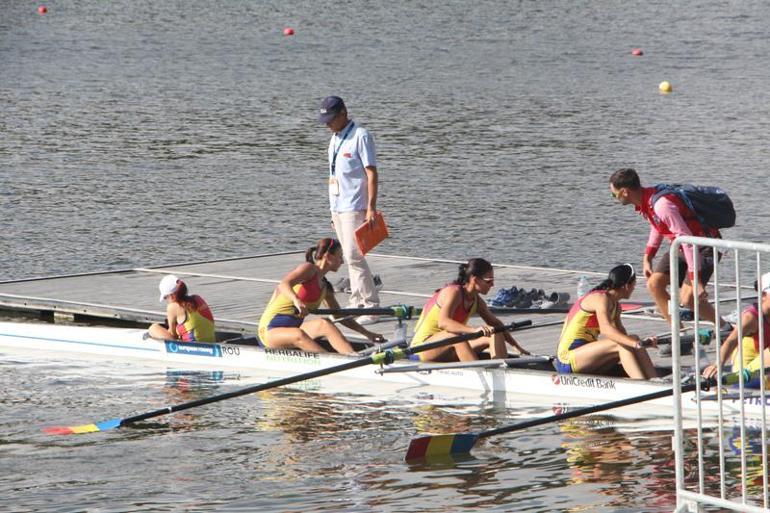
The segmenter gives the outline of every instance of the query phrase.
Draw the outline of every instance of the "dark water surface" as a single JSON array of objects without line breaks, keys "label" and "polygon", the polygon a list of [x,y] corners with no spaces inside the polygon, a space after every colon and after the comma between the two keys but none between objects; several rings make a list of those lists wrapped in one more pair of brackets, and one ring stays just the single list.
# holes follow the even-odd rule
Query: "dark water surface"
[{"label": "dark water surface", "polygon": [[[639,261],[648,229],[631,211],[612,204],[605,180],[618,166],[635,166],[647,182],[684,181],[725,186],[736,203],[740,223],[725,234],[730,238],[766,242],[768,172],[768,4],[761,2],[447,2],[309,2],[95,2],[53,1],[44,17],[28,2],[0,1],[0,279],[154,265],[301,248],[330,233],[325,185],[328,131],[314,122],[319,99],[331,93],[345,97],[352,116],[375,133],[381,174],[380,206],[392,228],[381,252],[460,259],[481,254],[496,262],[601,270],[618,261]],[[0,510],[19,511],[256,511],[671,511],[674,472],[668,432],[644,429],[629,431],[597,418],[500,437],[474,452],[475,460],[414,467],[401,462],[403,447],[416,431],[464,430],[500,425],[529,414],[547,414],[551,406],[518,408],[489,401],[464,402],[406,399],[393,392],[380,397],[288,390],[235,400],[133,429],[67,439],[41,435],[43,425],[92,421],[141,411],[239,386],[237,377],[183,375],[127,364],[45,360],[0,354]],[[658,93],[661,80],[673,83],[673,95]],[[293,38],[281,35],[286,25],[297,29]],[[644,57],[631,57],[632,47],[643,47]]]}]

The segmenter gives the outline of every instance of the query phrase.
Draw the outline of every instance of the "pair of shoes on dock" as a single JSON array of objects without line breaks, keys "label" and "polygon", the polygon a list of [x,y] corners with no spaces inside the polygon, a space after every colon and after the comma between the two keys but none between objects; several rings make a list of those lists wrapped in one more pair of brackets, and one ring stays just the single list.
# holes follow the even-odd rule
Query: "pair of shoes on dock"
[{"label": "pair of shoes on dock", "polygon": [[531,288],[529,291],[513,286],[510,289],[502,288],[498,290],[497,295],[488,303],[494,307],[521,308],[537,308],[546,309],[561,305],[567,304],[570,296],[565,292],[553,292],[548,294],[542,289]]}]

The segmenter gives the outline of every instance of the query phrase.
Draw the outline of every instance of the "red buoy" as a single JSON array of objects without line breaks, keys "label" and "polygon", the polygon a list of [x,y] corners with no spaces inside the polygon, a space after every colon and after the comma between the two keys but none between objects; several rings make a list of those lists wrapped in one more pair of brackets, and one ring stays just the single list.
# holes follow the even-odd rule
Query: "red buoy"
[{"label": "red buoy", "polygon": [[643,54],[643,50],[640,48],[634,48],[633,50],[632,48],[631,54],[634,56],[642,56]]},{"label": "red buoy", "polygon": [[294,35],[295,32],[293,28],[289,27],[286,27],[283,32],[285,36],[290,36]]},{"label": "red buoy", "polygon": [[46,6],[42,6],[42,5],[37,8],[37,12],[41,15],[42,15],[46,14],[48,10]]}]

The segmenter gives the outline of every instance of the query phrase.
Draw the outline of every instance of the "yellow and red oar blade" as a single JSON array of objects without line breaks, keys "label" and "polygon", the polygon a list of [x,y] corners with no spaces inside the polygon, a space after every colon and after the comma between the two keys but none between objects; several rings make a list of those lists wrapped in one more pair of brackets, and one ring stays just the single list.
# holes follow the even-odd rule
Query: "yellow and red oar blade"
[{"label": "yellow and red oar blade", "polygon": [[469,453],[472,448],[478,439],[478,434],[474,433],[458,433],[456,434],[432,435],[423,436],[411,440],[405,459],[407,461],[426,458],[459,454]]},{"label": "yellow and red oar blade", "polygon": [[120,419],[113,419],[93,424],[87,424],[83,425],[66,427],[64,426],[56,426],[43,428],[44,433],[52,435],[57,435],[80,434],[104,431],[114,429],[120,427],[122,420]]}]

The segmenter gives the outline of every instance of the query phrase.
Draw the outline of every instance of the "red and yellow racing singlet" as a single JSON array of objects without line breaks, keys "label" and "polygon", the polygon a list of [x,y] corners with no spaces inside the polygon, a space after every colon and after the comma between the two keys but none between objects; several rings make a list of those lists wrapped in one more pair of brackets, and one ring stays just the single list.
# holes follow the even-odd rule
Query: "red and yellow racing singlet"
[{"label": "red and yellow racing singlet", "polygon": [[198,295],[193,295],[192,298],[196,306],[195,310],[185,306],[186,317],[185,322],[177,325],[177,332],[181,340],[187,342],[216,342],[215,325],[213,315],[207,303]]},{"label": "red and yellow racing singlet", "polygon": [[[454,287],[461,288],[461,286],[456,284],[450,284],[434,293],[424,307],[415,328],[415,334],[410,345],[414,347],[423,343],[431,336],[442,331],[439,327],[438,323],[441,307],[438,301],[438,297],[443,290],[448,287]],[[460,323],[466,324],[471,316],[477,311],[478,305],[478,297],[475,298],[471,306],[466,310],[462,296],[460,303],[451,314],[451,318]]]}]

